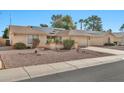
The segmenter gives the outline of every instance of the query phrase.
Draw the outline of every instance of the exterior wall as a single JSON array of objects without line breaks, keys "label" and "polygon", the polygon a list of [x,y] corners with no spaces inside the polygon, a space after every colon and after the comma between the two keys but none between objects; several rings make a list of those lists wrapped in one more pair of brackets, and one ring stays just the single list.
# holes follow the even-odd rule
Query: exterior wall
[{"label": "exterior wall", "polygon": [[[110,38],[110,42],[112,43],[115,42],[122,43],[123,42],[124,44],[124,38],[122,37],[123,38],[113,36],[112,34],[107,34],[106,36],[96,37],[90,37],[90,38],[87,36],[62,36],[62,40],[67,39],[71,39],[76,41],[74,42],[77,42],[80,46],[95,45],[105,45],[103,44],[108,43],[108,38]],[[30,44],[28,44],[28,40],[27,42],[28,38],[28,35],[20,35],[22,34],[18,35],[14,35],[11,30],[9,33],[9,37],[11,45],[13,45],[18,42],[20,42],[24,43],[28,46],[30,46]],[[39,35],[40,42],[39,46],[45,45],[47,41],[47,36],[45,35]],[[5,44],[5,40],[1,39],[0,40],[0,45]]]},{"label": "exterior wall", "polygon": [[39,46],[45,45],[47,41],[47,36],[43,35],[40,35],[39,38],[40,42]]},{"label": "exterior wall", "polygon": [[11,39],[11,45],[14,45],[16,43],[21,42],[26,44],[27,45],[26,35],[16,35],[12,34],[10,41]]},{"label": "exterior wall", "polygon": [[103,38],[105,39],[105,43],[108,43],[108,38],[110,38],[110,42],[113,43],[115,42],[114,38],[116,37],[110,34],[107,35]]},{"label": "exterior wall", "polygon": [[100,37],[91,37],[89,41],[89,45],[96,45],[100,46],[106,44],[104,43],[108,43],[109,40],[108,40],[110,37],[110,42],[113,43],[115,42],[115,37],[113,35],[109,34],[108,35]]},{"label": "exterior wall", "polygon": [[87,45],[88,41],[87,43],[88,37],[84,36],[71,36],[72,41],[73,40],[81,46],[87,46]]},{"label": "exterior wall", "polygon": [[[122,38],[118,38],[111,35],[105,35],[107,36],[99,37],[90,37],[90,38],[86,36],[70,36],[72,37],[67,36],[63,36],[62,39],[62,40],[66,39],[70,39],[69,38],[73,40],[75,40],[75,42],[77,42],[80,46],[95,45],[99,45],[97,46],[104,45],[106,43],[108,43],[108,39],[110,36],[110,39],[111,43],[116,42],[121,42],[122,40]],[[31,45],[27,43],[27,41],[28,35],[15,35],[11,33],[11,39],[10,37],[11,43],[11,45],[13,45],[18,42],[20,42],[24,43],[28,46],[29,46]],[[39,46],[45,45],[47,40],[47,36],[43,35],[41,35],[39,36],[40,42]]]},{"label": "exterior wall", "polygon": [[109,36],[110,38],[111,43],[117,42],[117,46],[118,45],[124,41],[122,39],[124,38],[120,37],[116,37],[112,35],[109,35],[105,37],[106,41],[106,43]]},{"label": "exterior wall", "polygon": [[105,38],[101,37],[90,37],[90,40],[88,40],[89,44],[87,45],[98,45],[99,46],[104,45],[105,41],[106,43]]},{"label": "exterior wall", "polygon": [[[81,46],[93,45],[100,46],[105,45],[103,44],[108,43],[108,38],[110,38],[110,42],[112,43],[115,42],[115,38],[116,37],[110,34],[107,34],[109,35],[99,37],[95,37],[81,36],[71,36],[71,39],[74,40],[76,41],[74,42],[76,42]],[[121,41],[120,40],[120,39],[116,39],[117,40]]]},{"label": "exterior wall", "polygon": [[120,37],[115,37],[114,40],[116,42],[122,42],[122,38]]},{"label": "exterior wall", "polygon": [[[103,45],[108,42],[108,36],[102,37],[95,37],[81,36],[72,36],[70,37],[72,40],[76,40],[74,41],[79,44],[81,46],[94,45],[98,45],[99,46]],[[61,37],[64,39],[69,39],[69,37],[64,38],[66,37]]]},{"label": "exterior wall", "polygon": [[69,36],[62,36],[62,41],[66,39],[69,39]]},{"label": "exterior wall", "polygon": [[6,39],[0,38],[0,46],[5,46],[6,44]]},{"label": "exterior wall", "polygon": [[117,41],[118,45],[124,45],[124,37],[116,37],[114,39],[116,43]]},{"label": "exterior wall", "polygon": [[[16,43],[21,42],[25,44],[27,45],[25,46],[33,46],[30,44],[28,44],[28,35],[13,35],[12,33],[11,38],[11,45],[14,45]],[[45,35],[41,35],[39,36],[40,42],[39,46],[45,45],[47,40],[47,37]]]}]

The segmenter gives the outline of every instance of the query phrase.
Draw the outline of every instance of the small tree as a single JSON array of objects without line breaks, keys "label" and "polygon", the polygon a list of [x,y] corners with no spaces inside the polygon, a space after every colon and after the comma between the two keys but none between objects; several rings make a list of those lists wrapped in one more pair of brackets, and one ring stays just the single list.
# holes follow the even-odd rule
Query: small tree
[{"label": "small tree", "polygon": [[82,19],[79,20],[80,26],[81,31],[82,29],[83,25],[82,27],[84,20]]},{"label": "small tree", "polygon": [[32,47],[34,48],[38,47],[38,46],[40,42],[40,40],[38,39],[33,39]]},{"label": "small tree", "polygon": [[124,24],[122,24],[119,30],[123,32],[124,30]]},{"label": "small tree", "polygon": [[72,29],[76,29],[76,25],[75,25],[71,16],[67,15],[64,16],[60,14],[61,15],[53,15],[51,18],[52,22],[51,20],[51,26],[54,28],[63,28],[68,30]]},{"label": "small tree", "polygon": [[48,25],[46,24],[40,24],[41,27],[48,27]]},{"label": "small tree", "polygon": [[4,28],[6,29],[2,32],[4,32],[3,37],[4,38],[9,38],[8,35],[8,30],[9,32],[8,28]]},{"label": "small tree", "polygon": [[111,33],[112,31],[112,29],[109,29],[106,31]]}]

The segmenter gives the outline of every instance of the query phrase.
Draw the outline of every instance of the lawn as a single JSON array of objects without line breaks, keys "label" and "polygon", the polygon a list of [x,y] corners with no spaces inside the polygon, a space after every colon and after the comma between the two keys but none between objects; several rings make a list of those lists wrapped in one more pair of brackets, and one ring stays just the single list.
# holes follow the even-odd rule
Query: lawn
[{"label": "lawn", "polygon": [[84,49],[80,49],[80,51],[78,52],[74,49],[71,50],[61,50],[57,51],[47,50],[40,50],[40,52],[38,52],[38,54],[33,53],[33,50],[13,50],[4,52],[0,52],[4,65],[5,63],[5,68],[12,68],[26,66],[34,65],[43,64],[47,64],[51,63],[60,62],[74,60],[83,59],[90,58],[94,58],[98,57],[109,56],[113,54],[110,54],[98,52],[93,51]]}]

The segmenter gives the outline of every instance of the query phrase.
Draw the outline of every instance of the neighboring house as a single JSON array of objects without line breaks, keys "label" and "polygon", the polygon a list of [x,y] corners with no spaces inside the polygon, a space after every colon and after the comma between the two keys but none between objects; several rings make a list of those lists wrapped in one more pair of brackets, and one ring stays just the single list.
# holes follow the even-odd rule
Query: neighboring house
[{"label": "neighboring house", "polygon": [[[89,45],[98,45],[96,46],[104,45],[106,43],[113,43],[114,42],[113,38],[114,40],[114,35],[110,33],[106,32],[91,31],[78,31],[80,32],[76,31],[77,35],[75,37],[75,33],[73,33],[73,37],[77,39],[77,42],[81,45],[86,45],[86,44]],[[85,44],[82,42],[81,38],[84,38],[83,35],[85,35],[85,41],[84,39],[85,43]],[[78,37],[80,37],[80,41],[79,38]]]},{"label": "neighboring house", "polygon": [[7,45],[6,44],[6,39],[5,39],[1,37],[0,38],[0,47],[3,46]]},{"label": "neighboring house", "polygon": [[47,38],[61,38],[62,40],[67,39],[71,39],[73,40],[81,46],[96,45],[101,46],[99,45],[104,45],[106,43],[112,43],[123,44],[124,40],[124,32],[123,34],[121,33],[102,32],[95,31],[91,31],[75,30],[68,30],[57,28],[40,27],[32,26],[16,26],[13,25],[9,26],[9,37],[11,45],[13,45],[18,42],[22,42],[26,44],[28,46],[32,46],[32,39],[35,38],[39,38],[40,42],[40,46],[45,45],[47,41]]},{"label": "neighboring house", "polygon": [[112,33],[116,36],[115,41],[116,42],[118,42],[120,46],[121,45],[124,45],[124,32],[120,32],[116,33]]}]

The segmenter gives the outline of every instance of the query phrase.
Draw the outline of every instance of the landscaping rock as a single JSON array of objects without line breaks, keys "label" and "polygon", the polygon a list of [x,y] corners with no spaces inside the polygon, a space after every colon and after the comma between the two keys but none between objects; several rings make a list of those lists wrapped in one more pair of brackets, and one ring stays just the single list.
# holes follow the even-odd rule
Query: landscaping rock
[{"label": "landscaping rock", "polygon": [[2,66],[2,61],[0,59],[0,71],[3,67]]},{"label": "landscaping rock", "polygon": [[[91,58],[106,56],[112,55],[113,54],[102,53],[89,50],[81,49],[80,48],[79,52],[75,52],[77,51],[74,49],[70,50],[65,50],[51,51],[53,50],[42,51],[38,52],[38,54],[33,53],[30,49],[31,52],[26,52],[26,49],[22,54],[22,50],[18,51],[18,52],[16,51],[15,53],[11,53],[7,52],[6,54],[4,53],[5,54],[1,54],[2,59],[5,65],[6,69],[9,68],[20,67],[25,66],[36,65],[43,64],[47,64],[59,62],[74,60],[82,59]],[[86,52],[81,52],[84,51]]]}]

